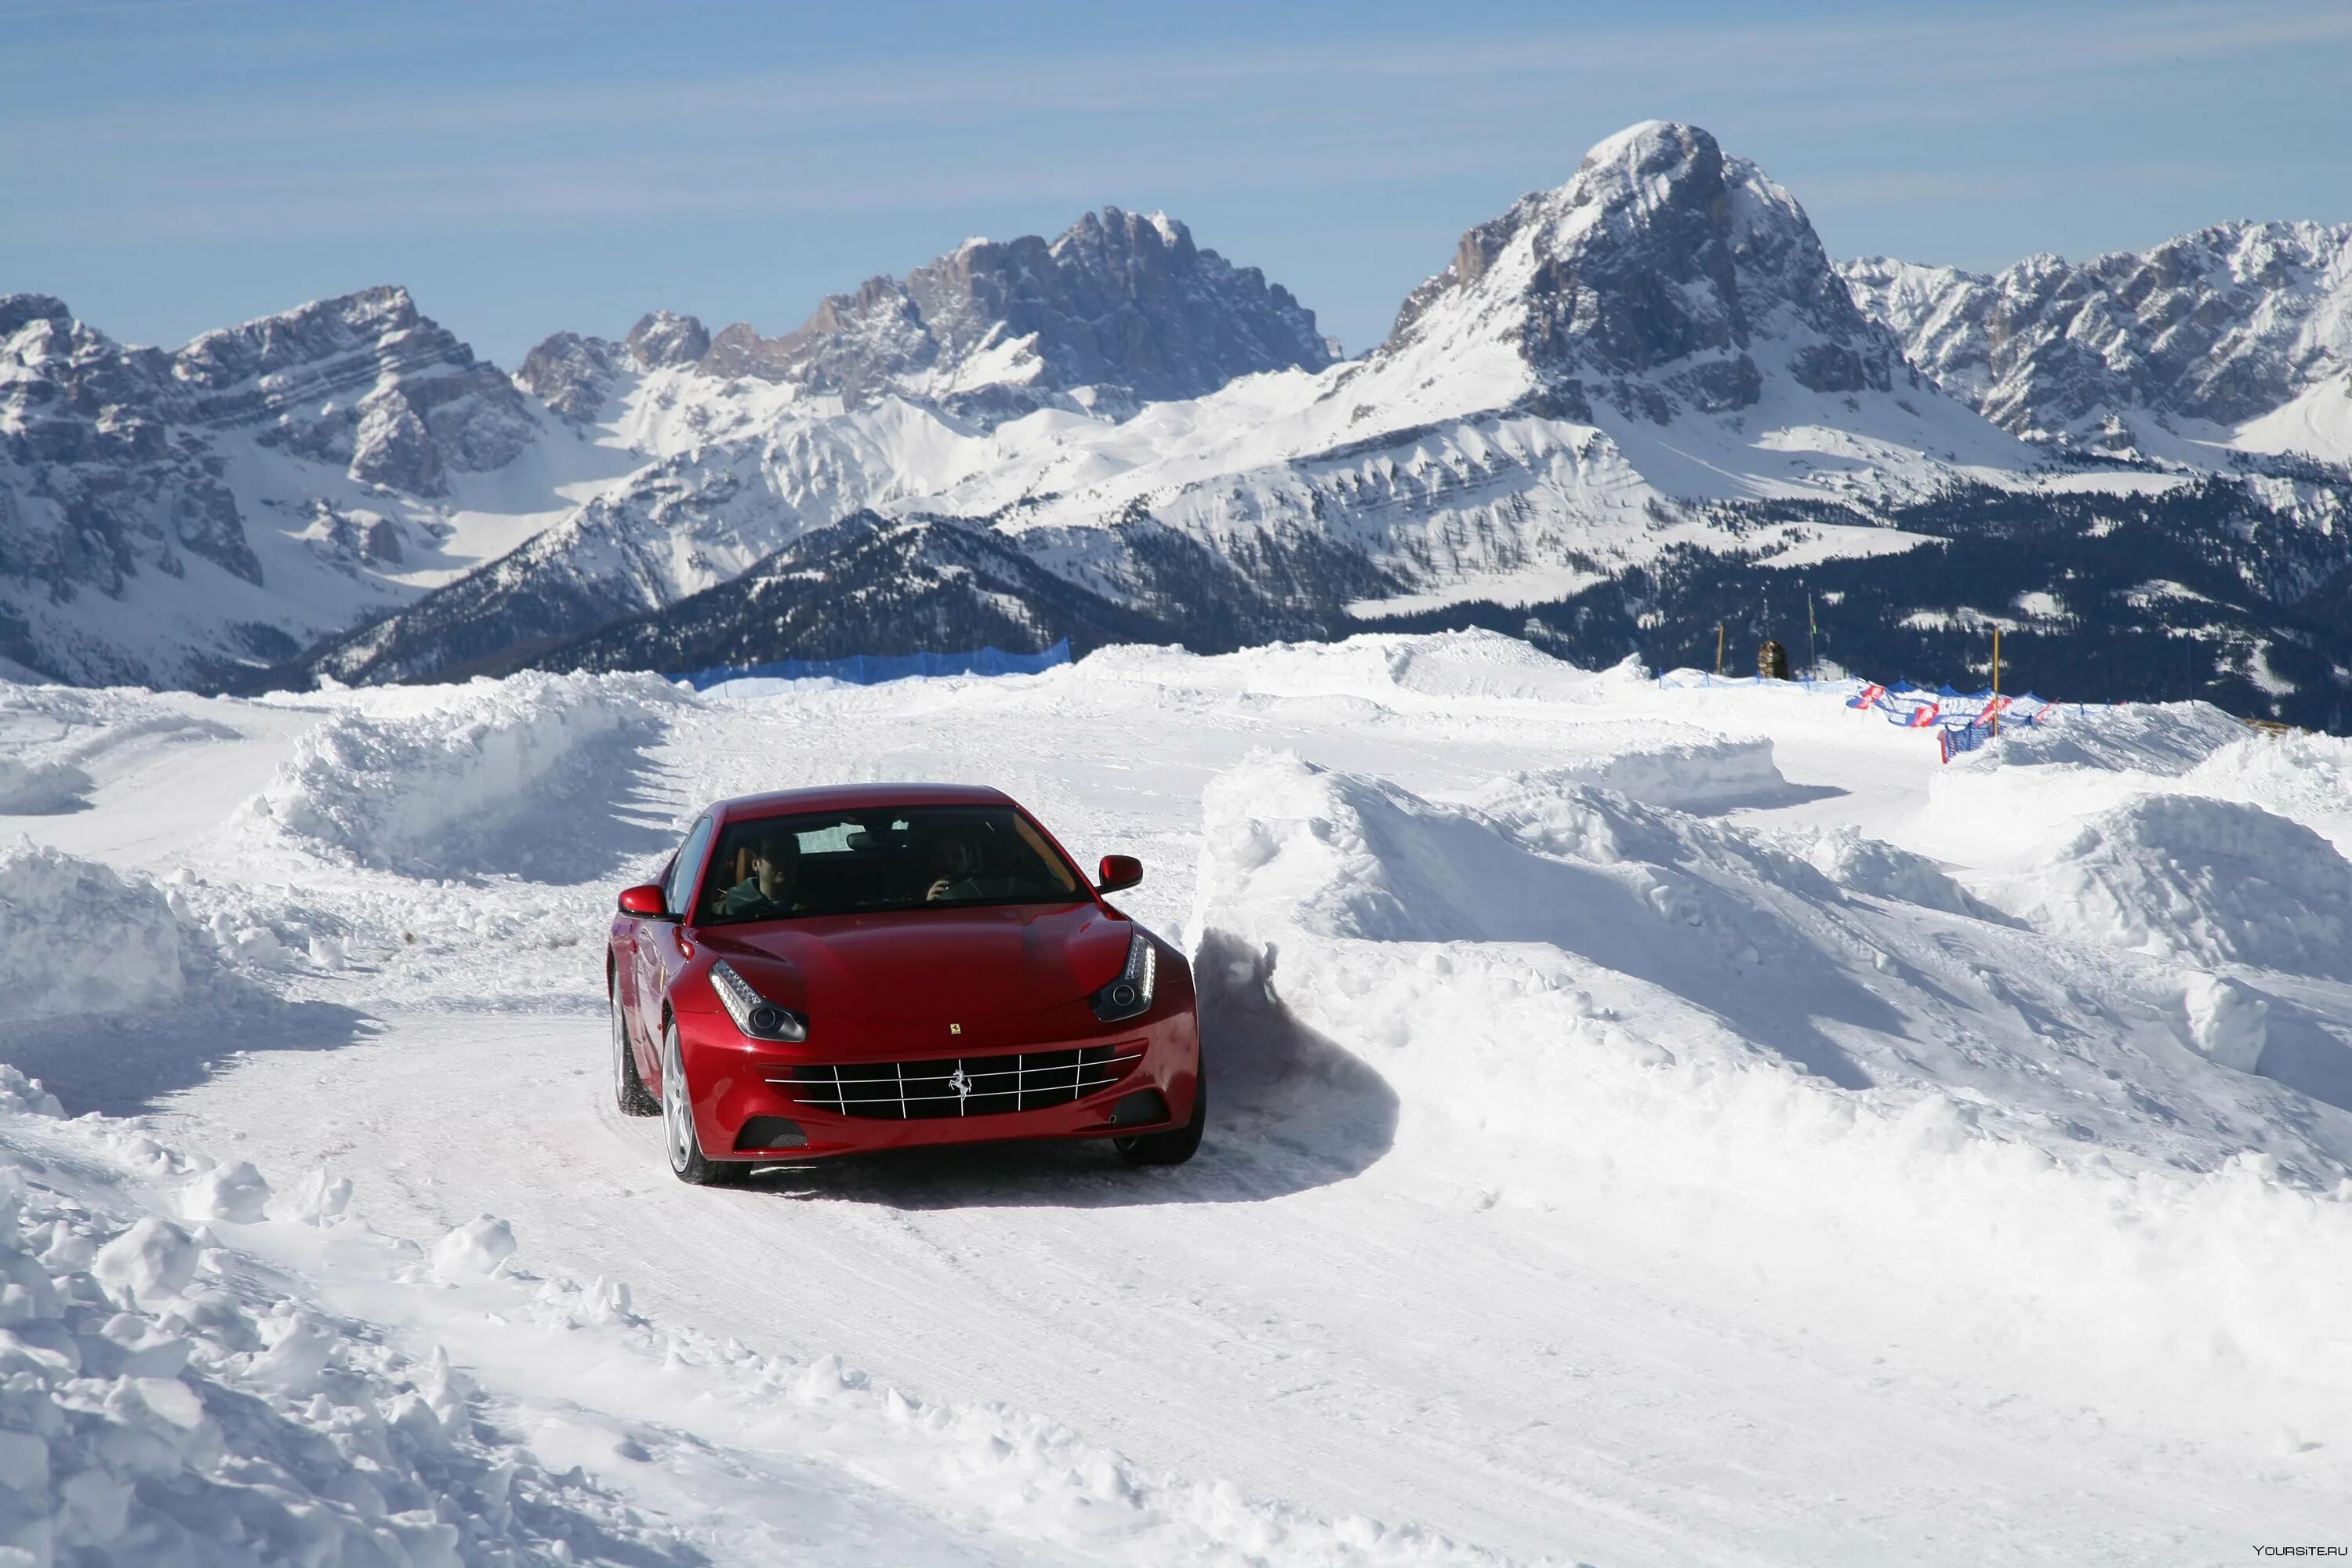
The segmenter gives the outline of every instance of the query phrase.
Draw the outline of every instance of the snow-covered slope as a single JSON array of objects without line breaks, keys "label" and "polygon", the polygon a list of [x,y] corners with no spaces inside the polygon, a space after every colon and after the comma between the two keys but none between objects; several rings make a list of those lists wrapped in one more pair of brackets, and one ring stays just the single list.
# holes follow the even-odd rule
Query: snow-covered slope
[{"label": "snow-covered slope", "polygon": [[2219,467],[2231,447],[2254,453],[2297,453],[2332,464],[2352,464],[2352,225],[2236,222],[2179,237],[2145,252],[2114,252],[2076,266],[2051,254],[2031,257],[1993,276],[1870,257],[1840,268],[1862,306],[1900,333],[1908,358],[1946,390],[2025,437]]},{"label": "snow-covered slope", "polygon": [[[2352,742],[2263,736],[2201,705],[2073,709],[1946,765],[1930,738],[1844,706],[1848,687],[1733,686],[1571,667],[1507,637],[1464,633],[1275,646],[1217,658],[1118,647],[1039,677],[686,693],[638,675],[547,677],[246,700],[0,687],[0,778],[36,781],[1,808],[0,961],[0,1541],[43,1563],[1070,1563],[1177,1565],[2206,1563],[2336,1536],[2352,1480],[2352,1368],[2340,1314],[2352,1273]],[[1194,952],[1216,1099],[1198,1160],[1142,1173],[1088,1146],[1011,1147],[767,1173],[736,1193],[673,1183],[644,1126],[611,1111],[599,961],[614,888],[645,875],[708,799],[760,788],[896,776],[994,783],[1034,807],[1076,854],[1136,853],[1149,872],[1122,905]],[[71,974],[53,956],[106,931],[117,962]]]}]

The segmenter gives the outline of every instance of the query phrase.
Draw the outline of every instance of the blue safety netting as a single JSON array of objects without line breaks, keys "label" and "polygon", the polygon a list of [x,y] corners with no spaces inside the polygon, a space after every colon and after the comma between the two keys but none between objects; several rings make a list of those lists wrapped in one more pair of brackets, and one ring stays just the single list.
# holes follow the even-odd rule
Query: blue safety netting
[{"label": "blue safety netting", "polygon": [[990,647],[970,651],[940,653],[925,651],[892,656],[856,655],[836,659],[786,659],[750,665],[720,667],[669,677],[699,690],[734,680],[828,679],[855,684],[872,684],[917,677],[1033,674],[1072,661],[1066,637],[1036,653],[1013,653]]}]

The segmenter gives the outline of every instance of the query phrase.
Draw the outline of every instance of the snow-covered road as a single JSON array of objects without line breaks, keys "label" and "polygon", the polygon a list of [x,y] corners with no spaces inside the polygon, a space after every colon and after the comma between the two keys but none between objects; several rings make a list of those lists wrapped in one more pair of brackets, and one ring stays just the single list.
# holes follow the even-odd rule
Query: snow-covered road
[{"label": "snow-covered road", "polygon": [[[2352,1542],[2352,1351],[2336,1323],[2352,1273],[2352,871],[2334,851],[2352,819],[2342,742],[2252,740],[2209,710],[2089,711],[1945,769],[1928,742],[1799,688],[1686,689],[1568,669],[1503,638],[1390,638],[1211,659],[1119,649],[1045,678],[688,698],[646,679],[514,681],[251,704],[130,693],[16,692],[0,722],[16,773],[84,804],[6,822],[79,860],[22,847],[0,868],[0,900],[68,885],[90,931],[131,928],[173,983],[20,984],[5,1052],[68,1101],[141,1121],[9,1122],[9,1146],[88,1161],[92,1193],[212,1221],[211,1241],[420,1360],[443,1346],[499,1430],[662,1540],[725,1563],[794,1549],[828,1562],[2189,1563],[2242,1559],[2255,1543]],[[1088,1147],[1011,1147],[772,1172],[738,1193],[685,1189],[607,1100],[595,946],[610,896],[705,799],[750,788],[879,776],[987,780],[1028,802],[1082,856],[1137,853],[1153,873],[1129,907],[1198,948],[1221,1100],[1201,1158],[1178,1171],[1132,1172]],[[519,1244],[489,1274],[436,1244],[488,1214]],[[239,1159],[269,1182],[268,1219],[212,1195]],[[354,1189],[338,1224],[299,1200],[322,1168]],[[0,978],[35,974],[44,937],[8,926]]]}]

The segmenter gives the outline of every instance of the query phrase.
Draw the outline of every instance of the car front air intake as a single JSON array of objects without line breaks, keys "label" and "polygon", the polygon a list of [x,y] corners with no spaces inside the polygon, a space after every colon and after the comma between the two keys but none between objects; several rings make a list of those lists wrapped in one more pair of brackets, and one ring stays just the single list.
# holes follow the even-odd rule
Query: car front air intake
[{"label": "car front air intake", "polygon": [[1066,1105],[1115,1085],[1144,1054],[1142,1041],[1127,1042],[1008,1055],[918,1061],[795,1066],[790,1076],[769,1079],[808,1108],[856,1117],[905,1120],[1000,1114]]}]

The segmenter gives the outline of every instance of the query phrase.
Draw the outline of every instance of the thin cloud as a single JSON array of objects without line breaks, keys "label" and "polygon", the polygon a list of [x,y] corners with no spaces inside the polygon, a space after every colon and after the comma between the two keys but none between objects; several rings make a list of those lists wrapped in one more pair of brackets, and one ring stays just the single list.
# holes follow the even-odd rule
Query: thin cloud
[{"label": "thin cloud", "polygon": [[119,105],[37,128],[46,144],[137,143],[167,136],[174,146],[342,135],[661,132],[688,140],[786,128],[806,131],[856,115],[951,128],[1023,119],[1215,107],[1270,81],[1283,83],[1288,100],[1327,106],[1372,85],[1472,86],[1480,92],[1533,79],[1556,95],[1560,76],[1622,81],[1674,61],[1679,92],[1787,98],[1826,83],[1877,96],[1886,113],[1937,111],[1909,96],[1921,87],[2070,79],[2173,57],[2200,58],[2352,39],[2352,11],[2248,7],[2223,24],[2200,12],[2163,9],[2077,16],[1925,18],[1864,25],[1840,21],[1726,27],[1677,25],[1431,43],[1424,40],[1262,47],[1241,53],[1155,49],[1146,53],[1081,52],[870,66],[778,69],[570,82],[559,87],[435,95],[404,82],[397,91],[289,98],[257,106],[250,94],[194,99],[195,110],[161,118],[123,115]]}]

